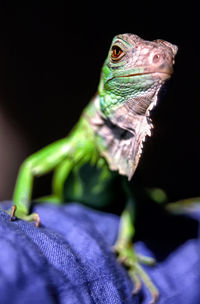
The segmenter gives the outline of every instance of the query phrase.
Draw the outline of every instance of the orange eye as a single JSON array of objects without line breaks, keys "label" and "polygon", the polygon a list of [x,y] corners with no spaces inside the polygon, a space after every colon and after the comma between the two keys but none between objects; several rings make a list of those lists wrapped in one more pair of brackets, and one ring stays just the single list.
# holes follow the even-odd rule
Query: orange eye
[{"label": "orange eye", "polygon": [[120,59],[124,54],[124,53],[120,47],[116,45],[115,44],[112,48],[111,56],[112,60],[113,60],[115,61]]}]

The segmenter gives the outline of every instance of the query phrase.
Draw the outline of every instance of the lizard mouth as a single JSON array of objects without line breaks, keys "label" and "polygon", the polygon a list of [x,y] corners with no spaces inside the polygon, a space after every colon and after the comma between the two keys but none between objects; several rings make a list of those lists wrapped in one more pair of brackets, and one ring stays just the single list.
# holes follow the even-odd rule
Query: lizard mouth
[{"label": "lizard mouth", "polygon": [[162,66],[155,68],[154,66],[153,68],[149,67],[145,67],[141,69],[139,68],[135,71],[133,70],[127,71],[127,73],[122,72],[124,73],[115,74],[110,78],[106,81],[111,81],[116,78],[134,78],[132,79],[142,76],[152,76],[152,79],[157,79],[163,81],[163,82],[170,78],[173,72],[173,67],[170,65],[160,65]]},{"label": "lizard mouth", "polygon": [[151,75],[156,77],[154,78],[159,78],[163,80],[166,80],[170,78],[173,72],[173,70],[168,70],[170,71],[155,71],[139,72],[133,73],[126,75],[121,75],[116,77],[120,77],[125,78],[130,77],[134,77],[146,75]]},{"label": "lizard mouth", "polygon": [[131,78],[143,76],[149,76],[155,79],[159,79],[164,81],[170,78],[173,72],[173,67],[171,63],[162,63],[161,65],[157,66],[152,66],[136,67],[132,69],[128,70],[124,73],[124,72],[112,76],[119,78]]}]

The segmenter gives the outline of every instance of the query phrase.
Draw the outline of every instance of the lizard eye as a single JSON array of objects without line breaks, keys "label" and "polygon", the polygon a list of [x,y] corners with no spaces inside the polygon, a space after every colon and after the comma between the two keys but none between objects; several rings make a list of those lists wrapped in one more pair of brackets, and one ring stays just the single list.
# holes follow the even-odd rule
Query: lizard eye
[{"label": "lizard eye", "polygon": [[112,47],[111,55],[111,59],[114,61],[116,61],[120,59],[124,54],[123,50],[119,47],[119,46],[115,45]]}]

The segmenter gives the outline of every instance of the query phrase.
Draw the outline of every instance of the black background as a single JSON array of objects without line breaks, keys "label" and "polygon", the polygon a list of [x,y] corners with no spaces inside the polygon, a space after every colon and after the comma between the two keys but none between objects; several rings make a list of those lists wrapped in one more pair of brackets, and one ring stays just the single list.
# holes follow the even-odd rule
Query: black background
[{"label": "black background", "polygon": [[[199,180],[198,174],[200,170],[199,149],[199,76],[199,42],[198,9],[182,3],[178,8],[174,7],[175,3],[163,2],[137,5],[132,1],[101,3],[89,4],[81,2],[52,5],[33,4],[28,6],[13,5],[1,6],[0,17],[0,112],[3,118],[0,122],[0,162],[1,166],[0,181],[0,199],[7,199],[11,196],[20,163],[25,157],[57,139],[65,136],[78,119],[82,110],[96,91],[101,67],[105,58],[112,39],[115,34],[127,32],[134,33],[148,40],[160,38],[167,40],[179,46],[179,51],[176,59],[175,72],[166,92],[160,100],[158,107],[154,110],[153,119],[155,127],[152,138],[147,141],[141,161],[132,182],[139,182],[146,186],[161,187],[166,190],[171,200],[200,195]],[[42,194],[49,191],[50,177],[40,180],[40,186],[36,193]]]}]

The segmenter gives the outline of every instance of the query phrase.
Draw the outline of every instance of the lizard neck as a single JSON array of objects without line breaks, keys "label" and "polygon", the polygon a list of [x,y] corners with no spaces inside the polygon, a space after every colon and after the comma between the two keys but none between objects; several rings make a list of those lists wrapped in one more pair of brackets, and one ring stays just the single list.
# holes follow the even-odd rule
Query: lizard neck
[{"label": "lizard neck", "polygon": [[128,176],[129,181],[134,173],[139,161],[142,152],[143,144],[147,135],[151,136],[151,130],[152,126],[150,118],[147,114],[152,107],[156,104],[157,98],[157,94],[153,96],[149,96],[145,99],[139,98],[128,100],[114,111],[110,117],[106,117],[101,110],[101,98],[98,94],[92,100],[87,109],[87,117],[95,135],[96,143],[101,155],[106,159],[111,170],[117,170],[120,174]]}]

